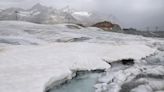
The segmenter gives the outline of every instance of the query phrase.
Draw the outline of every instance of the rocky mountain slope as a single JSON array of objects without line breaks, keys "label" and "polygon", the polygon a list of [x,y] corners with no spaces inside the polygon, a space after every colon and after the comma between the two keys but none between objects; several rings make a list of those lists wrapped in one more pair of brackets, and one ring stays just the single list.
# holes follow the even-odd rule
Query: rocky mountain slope
[{"label": "rocky mountain slope", "polygon": [[89,26],[101,21],[107,20],[109,21],[116,20],[111,16],[104,16],[100,15],[97,13],[93,13],[85,11],[78,11],[74,9],[69,8],[68,6],[61,9],[57,9],[50,7],[45,6],[38,3],[31,8],[26,10],[25,9],[17,8],[13,8],[5,9],[0,11],[0,20],[15,20],[26,21],[35,23],[44,24],[50,24],[67,23],[72,23],[81,24]]}]

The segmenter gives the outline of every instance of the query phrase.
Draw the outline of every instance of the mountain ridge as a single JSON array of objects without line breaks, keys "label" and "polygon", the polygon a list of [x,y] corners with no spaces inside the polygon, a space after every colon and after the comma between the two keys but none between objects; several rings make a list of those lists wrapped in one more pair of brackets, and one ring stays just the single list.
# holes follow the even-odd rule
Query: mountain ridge
[{"label": "mountain ridge", "polygon": [[0,20],[15,20],[26,21],[35,23],[44,24],[52,24],[67,23],[71,23],[87,25],[91,25],[98,22],[106,20],[109,20],[110,22],[110,18],[108,17],[101,16],[95,13],[84,11],[76,11],[76,10],[71,8],[68,6],[61,9],[57,9],[52,7],[48,7],[43,5],[39,3],[37,4],[36,4],[29,9],[24,10],[26,9],[16,8],[10,8],[0,11]]}]

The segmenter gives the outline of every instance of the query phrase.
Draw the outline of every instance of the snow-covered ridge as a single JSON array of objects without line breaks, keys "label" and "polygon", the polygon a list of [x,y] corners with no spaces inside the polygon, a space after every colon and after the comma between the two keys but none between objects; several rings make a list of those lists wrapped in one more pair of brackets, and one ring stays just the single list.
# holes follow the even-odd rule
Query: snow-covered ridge
[{"label": "snow-covered ridge", "polygon": [[58,23],[65,23],[69,22],[74,23],[76,22],[76,20],[71,14],[71,13],[60,10],[55,9],[51,7],[47,7],[40,4],[38,4],[34,5],[31,9],[26,10],[17,8],[12,8],[6,9],[0,12],[0,20],[16,20],[27,21],[37,23],[51,24]]},{"label": "snow-covered ridge", "polygon": [[44,24],[50,24],[67,23],[73,23],[82,24],[87,26],[95,24],[96,22],[105,21],[111,21],[115,23],[116,18],[112,18],[114,17],[113,15],[107,16],[109,15],[104,16],[100,15],[101,14],[85,11],[80,11],[72,9],[67,6],[67,7],[61,9],[57,9],[50,7],[45,6],[40,4],[36,4],[31,8],[26,10],[18,8],[12,8],[1,10],[0,11],[0,20],[15,20],[26,21],[35,23]]},{"label": "snow-covered ridge", "polygon": [[[89,27],[90,28],[84,28],[77,25],[71,24],[46,25],[42,24],[37,24],[25,22],[15,21],[1,21],[0,24],[0,82],[1,80],[0,87],[0,91],[4,92],[43,92],[47,86],[55,81],[66,79],[71,79],[72,70],[84,70],[107,69],[111,66],[105,62],[104,63],[104,59],[110,62],[117,60],[128,58],[132,58],[138,60],[144,57],[148,56],[156,51],[156,48],[153,48],[153,43],[161,40],[147,38],[140,36],[135,36],[123,34],[102,31],[101,29]],[[14,44],[18,42],[20,44]]]}]

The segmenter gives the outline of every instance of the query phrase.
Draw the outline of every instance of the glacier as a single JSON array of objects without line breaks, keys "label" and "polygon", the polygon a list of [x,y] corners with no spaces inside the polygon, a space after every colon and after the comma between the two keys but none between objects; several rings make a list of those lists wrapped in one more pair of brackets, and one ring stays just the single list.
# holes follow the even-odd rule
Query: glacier
[{"label": "glacier", "polygon": [[[72,80],[74,71],[87,70],[89,71],[99,69],[106,69],[106,74],[99,79],[98,78],[99,83],[95,84],[96,92],[102,92],[102,90],[106,90],[109,92],[117,92],[125,82],[131,82],[138,74],[143,73],[147,74],[152,73],[152,74],[156,73],[158,75],[163,73],[163,66],[159,65],[147,65],[145,64],[154,62],[146,62],[145,57],[154,58],[156,57],[152,56],[156,53],[159,53],[163,51],[163,46],[161,45],[164,41],[163,39],[153,38],[148,38],[141,36],[130,35],[118,33],[110,32],[106,32],[100,29],[92,27],[83,27],[73,24],[58,24],[54,25],[38,24],[26,22],[18,21],[0,21],[0,92],[44,92],[47,87],[51,87],[52,85],[56,85],[62,81],[60,80]],[[112,69],[112,66],[107,63],[112,63],[118,60],[127,59],[129,58],[134,59],[135,65],[125,69],[121,70],[116,69]],[[138,92],[139,89],[152,90],[151,86],[156,86],[152,85],[157,82],[160,85],[155,89],[163,90],[159,87],[164,85],[162,81],[155,81],[155,79],[148,81],[144,79],[137,79],[136,82],[139,82],[143,80],[149,83],[149,85],[145,85],[139,86],[131,91]],[[110,90],[107,89],[110,87]]]}]

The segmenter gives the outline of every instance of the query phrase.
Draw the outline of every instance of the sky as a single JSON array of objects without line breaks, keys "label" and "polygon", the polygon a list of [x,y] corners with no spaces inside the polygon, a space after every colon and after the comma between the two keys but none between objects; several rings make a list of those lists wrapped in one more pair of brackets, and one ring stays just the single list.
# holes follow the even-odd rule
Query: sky
[{"label": "sky", "polygon": [[51,6],[55,8],[62,8],[66,6],[69,6],[77,10],[88,11],[93,11],[106,16],[114,16],[115,19],[117,23],[118,23],[123,27],[131,27],[139,29],[146,30],[148,26],[152,31],[153,29],[154,31],[155,27],[159,27],[159,30],[164,30],[164,0],[0,0],[0,8],[18,7],[18,6],[22,8],[29,8],[33,6],[34,4],[39,3],[40,3],[47,6]]}]

